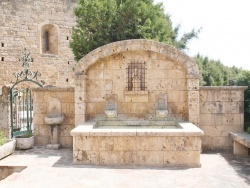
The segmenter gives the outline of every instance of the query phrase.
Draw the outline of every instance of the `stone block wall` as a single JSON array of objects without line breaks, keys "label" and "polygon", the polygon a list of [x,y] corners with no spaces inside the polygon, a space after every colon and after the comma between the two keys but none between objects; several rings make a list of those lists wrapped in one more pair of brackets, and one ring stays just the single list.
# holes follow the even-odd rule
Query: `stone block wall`
[{"label": "stone block wall", "polygon": [[[142,119],[155,120],[155,113],[159,97],[166,99],[165,106],[169,113],[168,118],[175,118],[178,120],[188,120],[188,103],[187,98],[188,94],[187,87],[186,70],[180,64],[169,59],[165,56],[158,53],[146,51],[129,51],[110,56],[99,60],[92,66],[88,69],[86,85],[86,108],[87,120],[105,119],[105,106],[107,106],[107,95],[115,95],[114,99],[117,104],[118,115],[118,119],[122,120],[135,119]],[[145,63],[146,73],[145,83],[146,87],[145,91],[128,91],[128,66],[132,61],[136,63],[141,62]]]},{"label": "stone block wall", "polygon": [[0,131],[4,133],[7,138],[10,138],[10,125],[11,127],[10,118],[10,101],[9,88],[6,86],[0,86]]},{"label": "stone block wall", "polygon": [[[24,48],[31,52],[31,56],[33,59],[33,64],[30,69],[34,71],[38,70],[41,74],[41,79],[45,81],[46,85],[67,86],[71,86],[74,84],[72,68],[74,64],[74,59],[73,54],[69,46],[69,42],[71,38],[72,26],[75,26],[75,18],[73,13],[73,9],[76,3],[76,0],[31,0],[17,0],[19,1],[11,0],[1,0],[0,3],[0,60],[0,85],[4,85],[9,84],[11,80],[15,80],[13,73],[22,71],[21,63],[18,61]],[[54,53],[52,48],[48,53],[42,50],[44,43],[43,34],[48,26],[51,26],[56,32],[56,40],[54,34],[50,33],[53,40],[50,47],[58,50]]]},{"label": "stone block wall", "polygon": [[202,145],[203,149],[227,149],[232,148],[232,141],[229,136],[229,131],[242,131],[244,124],[244,91],[247,87],[226,86],[222,87],[200,87],[200,118],[199,127],[204,131],[204,135],[202,139]]},{"label": "stone block wall", "polygon": [[51,134],[51,130],[50,126],[45,124],[44,119],[48,114],[49,102],[52,97],[59,99],[61,103],[62,114],[66,117],[64,121],[59,127],[60,137],[60,142],[63,147],[72,147],[72,137],[70,136],[70,132],[75,126],[75,113],[74,92],[74,88],[65,88],[47,87],[43,88],[33,89],[34,111],[34,117],[33,121],[34,125],[35,145],[41,146],[45,146],[50,143]]},{"label": "stone block wall", "polygon": [[141,166],[180,166],[199,167],[200,163],[200,137],[189,137],[147,136],[129,136],[124,136],[80,136],[74,137],[74,164],[84,164],[107,165],[118,165]]}]

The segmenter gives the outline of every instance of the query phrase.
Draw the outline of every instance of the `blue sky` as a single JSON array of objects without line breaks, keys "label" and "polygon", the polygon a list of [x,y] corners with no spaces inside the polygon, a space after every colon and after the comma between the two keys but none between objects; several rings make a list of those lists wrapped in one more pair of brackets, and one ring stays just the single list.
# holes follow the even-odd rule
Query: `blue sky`
[{"label": "blue sky", "polygon": [[170,15],[174,26],[180,24],[181,26],[180,34],[190,31],[194,28],[202,28],[198,39],[193,39],[188,45],[189,49],[186,53],[191,56],[193,56],[199,53],[204,56],[208,56],[210,59],[219,60],[226,66],[234,66],[248,70],[250,70],[250,0],[155,0],[155,2],[163,2],[166,12]]}]

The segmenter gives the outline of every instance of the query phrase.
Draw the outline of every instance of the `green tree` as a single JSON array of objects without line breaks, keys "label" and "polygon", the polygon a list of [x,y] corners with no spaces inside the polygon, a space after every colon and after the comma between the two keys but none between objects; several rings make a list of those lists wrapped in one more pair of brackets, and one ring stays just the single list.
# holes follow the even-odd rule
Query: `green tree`
[{"label": "green tree", "polygon": [[250,71],[244,70],[243,71],[242,70],[238,76],[237,75],[236,81],[236,85],[241,86],[250,86]]},{"label": "green tree", "polygon": [[231,81],[235,81],[238,75],[242,70],[238,68],[234,67],[229,67],[225,66],[218,60],[209,59],[208,57],[204,57],[199,54],[194,57],[194,59],[199,67],[200,73],[200,85],[205,86],[219,86],[228,85],[232,84]]},{"label": "green tree", "polygon": [[245,90],[244,97],[244,129],[245,131],[249,131],[250,129],[250,86],[250,71],[242,70],[236,79],[236,84],[239,86],[248,86],[248,88],[249,89]]},{"label": "green tree", "polygon": [[80,0],[79,1],[74,11],[76,18],[76,25],[73,29],[72,38],[70,45],[77,61],[85,55],[96,48],[105,44],[112,42],[129,39],[150,39],[165,43],[166,44],[172,45],[182,50],[187,49],[187,44],[192,38],[197,37],[198,31],[193,30],[190,32],[185,34],[179,39],[178,34],[180,26],[173,28],[169,15],[165,14],[162,3],[154,4],[152,0]]}]

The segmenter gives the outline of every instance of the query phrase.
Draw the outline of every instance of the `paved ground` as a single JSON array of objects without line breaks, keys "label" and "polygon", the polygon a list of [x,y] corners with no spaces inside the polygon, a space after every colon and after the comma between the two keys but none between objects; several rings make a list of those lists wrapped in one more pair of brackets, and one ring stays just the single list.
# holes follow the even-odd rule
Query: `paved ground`
[{"label": "paved ground", "polygon": [[236,157],[230,152],[221,151],[209,153],[202,153],[201,158],[202,168],[127,168],[105,167],[72,165],[72,151],[69,149],[61,149],[57,151],[53,150],[48,150],[42,147],[35,147],[34,149],[23,151],[15,151],[15,153],[8,157],[0,161],[0,166],[28,166],[19,173],[14,173],[0,182],[0,187],[3,188],[7,187],[30,188],[51,188],[49,187],[58,188],[96,187],[109,188],[115,187],[122,188],[127,188],[131,187],[138,188],[142,187],[145,188],[149,187],[152,188],[156,187],[165,188],[179,188],[197,188],[225,188],[229,187],[238,188],[243,188],[250,187],[250,157],[246,158]]}]

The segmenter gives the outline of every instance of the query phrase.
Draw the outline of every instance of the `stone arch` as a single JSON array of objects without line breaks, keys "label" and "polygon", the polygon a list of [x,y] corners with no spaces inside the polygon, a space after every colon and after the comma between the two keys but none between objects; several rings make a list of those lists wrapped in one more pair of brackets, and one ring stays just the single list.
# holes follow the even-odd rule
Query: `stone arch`
[{"label": "stone arch", "polygon": [[86,74],[87,71],[89,67],[96,63],[97,60],[100,59],[116,54],[128,51],[133,51],[137,50],[148,51],[159,53],[166,56],[170,59],[181,64],[186,70],[187,76],[189,78],[199,78],[199,70],[197,65],[195,61],[191,58],[179,50],[171,46],[158,42],[152,40],[138,39],[133,39],[131,40],[127,40],[110,43],[106,45],[100,47],[92,51],[83,57],[78,63],[77,74]]},{"label": "stone arch", "polygon": [[152,52],[159,53],[167,57],[174,62],[176,62],[182,66],[186,71],[187,98],[188,116],[188,121],[189,121],[197,125],[199,124],[199,70],[197,65],[195,61],[191,58],[177,49],[171,46],[158,42],[150,40],[140,39],[135,39],[131,40],[120,41],[116,42],[105,45],[94,50],[83,57],[78,63],[76,67],[75,82],[75,112],[76,116],[75,121],[76,126],[81,124],[85,122],[86,118],[86,104],[87,74],[88,69],[93,65],[99,60],[110,56],[128,51],[148,51]]},{"label": "stone arch", "polygon": [[[38,35],[40,47],[40,53],[45,54],[43,53],[53,54],[57,55],[59,50],[59,41],[60,31],[59,26],[53,23],[51,23],[48,21],[47,21],[40,24],[39,23],[38,30]],[[44,43],[47,43],[48,50],[46,47],[46,44]],[[46,37],[47,39],[49,41],[46,41]]]}]

